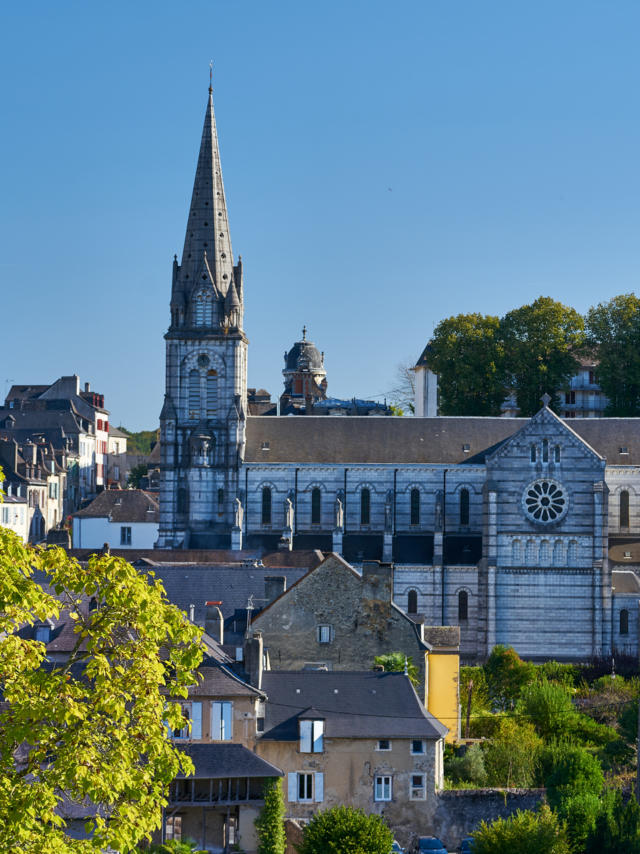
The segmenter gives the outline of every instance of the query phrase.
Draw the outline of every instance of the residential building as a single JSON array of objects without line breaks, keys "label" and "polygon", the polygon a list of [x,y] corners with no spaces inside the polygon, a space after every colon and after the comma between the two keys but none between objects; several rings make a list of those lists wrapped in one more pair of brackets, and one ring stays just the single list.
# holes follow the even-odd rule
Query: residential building
[{"label": "residential building", "polygon": [[101,492],[88,506],[73,514],[73,546],[77,549],[92,549],[101,550],[105,544],[122,549],[151,549],[158,535],[158,504],[154,496],[142,490],[126,490],[114,489]]}]

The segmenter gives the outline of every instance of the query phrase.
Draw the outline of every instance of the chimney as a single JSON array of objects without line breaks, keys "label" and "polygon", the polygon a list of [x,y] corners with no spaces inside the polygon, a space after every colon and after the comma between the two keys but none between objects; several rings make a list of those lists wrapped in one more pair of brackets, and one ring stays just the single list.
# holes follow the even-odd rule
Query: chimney
[{"label": "chimney", "polygon": [[205,623],[205,632],[222,645],[224,642],[224,620],[219,606],[223,603],[220,601],[208,601],[204,603],[206,608]]},{"label": "chimney", "polygon": [[244,653],[245,669],[248,675],[248,681],[254,688],[261,689],[264,663],[264,650],[262,633],[258,631],[254,631],[253,636],[245,639]]},{"label": "chimney", "polygon": [[367,597],[391,603],[393,592],[393,565],[390,563],[384,563],[377,561],[363,561],[362,574],[365,589],[362,593]]},{"label": "chimney", "polygon": [[91,390],[90,384],[89,382],[85,382],[84,387],[85,393],[89,393]]},{"label": "chimney", "polygon": [[268,605],[269,604],[286,591],[286,576],[265,576],[264,582],[265,586],[265,599]]}]

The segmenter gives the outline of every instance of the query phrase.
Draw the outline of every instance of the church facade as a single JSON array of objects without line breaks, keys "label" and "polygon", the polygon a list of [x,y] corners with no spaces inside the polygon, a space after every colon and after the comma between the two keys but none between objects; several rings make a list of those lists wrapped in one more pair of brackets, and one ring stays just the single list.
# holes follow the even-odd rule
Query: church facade
[{"label": "church facade", "polygon": [[[293,417],[249,415],[247,396],[248,341],[243,328],[244,290],[241,259],[234,264],[212,98],[210,89],[182,258],[174,260],[170,324],[166,339],[166,393],[161,415],[161,474],[159,548],[317,549],[339,553],[354,565],[376,558],[394,564],[394,601],[416,620],[432,625],[460,625],[463,656],[483,659],[497,643],[511,644],[525,657],[575,659],[637,653],[640,555],[640,425],[636,419],[560,419],[544,401],[534,418],[379,417],[302,415]],[[325,377],[320,362],[313,380],[319,388]]]}]

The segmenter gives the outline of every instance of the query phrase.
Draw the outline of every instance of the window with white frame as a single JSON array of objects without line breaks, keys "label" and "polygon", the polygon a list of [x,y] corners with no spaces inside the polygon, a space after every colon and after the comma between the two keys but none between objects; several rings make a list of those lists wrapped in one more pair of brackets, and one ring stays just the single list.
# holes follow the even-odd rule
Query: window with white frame
[{"label": "window with white frame", "polygon": [[211,708],[211,736],[212,740],[228,741],[232,739],[232,702],[228,701],[212,701]]},{"label": "window with white frame", "polygon": [[309,803],[313,802],[320,803],[324,801],[324,776],[323,772],[290,772],[288,775],[288,801],[291,803]]},{"label": "window with white frame", "polygon": [[412,773],[410,776],[410,800],[424,800],[426,796],[425,775]]},{"label": "window with white frame", "polygon": [[182,841],[182,817],[178,815],[174,816],[169,816],[165,818],[165,840],[175,840]]},{"label": "window with white frame", "polygon": [[392,775],[375,775],[374,792],[374,800],[379,802],[384,801],[391,801],[392,797]]},{"label": "window with white frame", "polygon": [[426,751],[425,750],[425,744],[424,740],[418,739],[413,739],[411,742],[411,755],[424,755]]},{"label": "window with white frame", "polygon": [[324,720],[315,719],[313,720],[299,720],[300,753],[323,753]]},{"label": "window with white frame", "polygon": [[131,545],[132,541],[132,531],[131,527],[127,526],[121,526],[120,533],[120,545]]},{"label": "window with white frame", "polygon": [[391,751],[392,747],[390,739],[381,739],[377,741],[376,750],[381,751]]},{"label": "window with white frame", "polygon": [[332,627],[329,625],[318,625],[317,628],[317,639],[318,643],[325,644],[331,643],[332,639]]},{"label": "window with white frame", "polygon": [[172,731],[172,738],[181,740],[190,739],[202,739],[202,702],[189,702],[181,704],[181,712],[186,721],[185,725],[180,729]]}]

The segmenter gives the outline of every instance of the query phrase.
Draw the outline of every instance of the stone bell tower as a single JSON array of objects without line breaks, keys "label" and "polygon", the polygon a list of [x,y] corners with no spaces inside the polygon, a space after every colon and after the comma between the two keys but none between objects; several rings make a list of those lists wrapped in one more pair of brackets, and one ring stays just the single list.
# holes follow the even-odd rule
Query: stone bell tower
[{"label": "stone bell tower", "polygon": [[166,391],[161,416],[161,471],[159,548],[228,548],[238,486],[238,472],[243,457],[247,400],[247,339],[243,330],[243,286],[241,257],[234,265],[222,175],[211,84],[210,88],[181,262],[174,257],[169,329],[166,335]]}]

